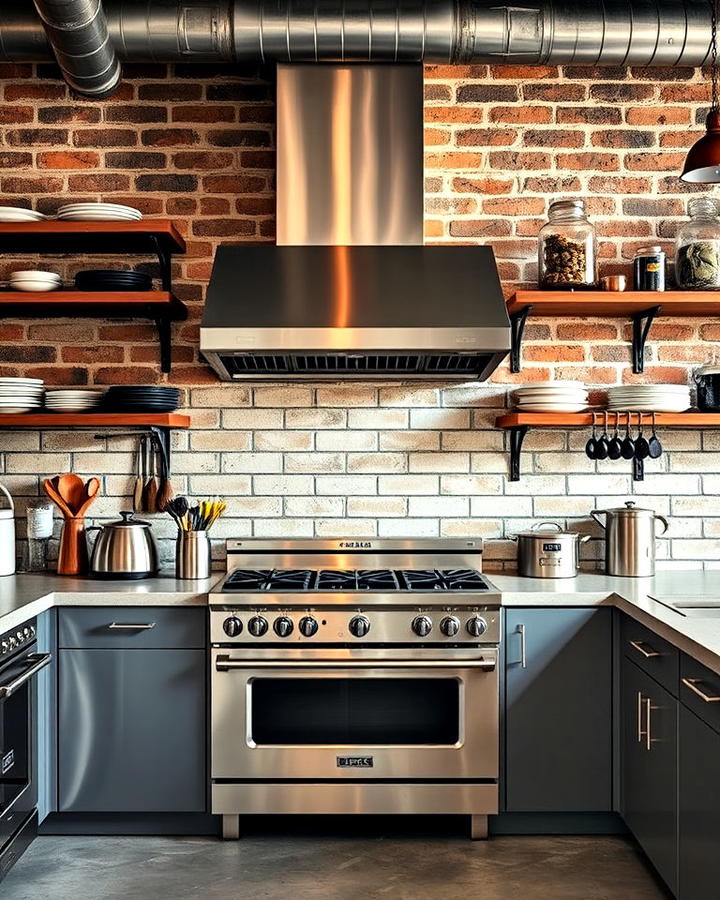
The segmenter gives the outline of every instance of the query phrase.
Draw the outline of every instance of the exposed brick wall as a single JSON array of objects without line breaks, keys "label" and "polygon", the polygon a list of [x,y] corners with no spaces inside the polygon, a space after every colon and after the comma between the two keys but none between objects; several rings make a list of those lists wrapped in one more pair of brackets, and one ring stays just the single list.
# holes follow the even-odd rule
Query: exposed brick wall
[{"label": "exposed brick wall", "polygon": [[[274,114],[272,80],[250,73],[161,66],[128,67],[119,94],[102,104],[71,99],[53,67],[0,66],[0,203],[30,204],[48,213],[70,199],[101,199],[132,203],[149,215],[173,217],[189,239],[189,254],[175,261],[176,291],[190,306],[190,321],[175,328],[175,362],[170,381],[185,387],[194,422],[191,434],[176,434],[175,483],[179,490],[228,496],[231,508],[215,535],[481,535],[492,540],[487,557],[497,566],[515,556],[508,535],[547,517],[589,530],[588,509],[621,501],[631,494],[672,519],[670,538],[660,550],[670,566],[717,559],[720,548],[719,482],[720,437],[714,433],[672,432],[661,435],[668,452],[649,466],[645,484],[632,485],[626,463],[590,463],[582,452],[587,434],[552,432],[529,435],[522,482],[509,484],[503,436],[491,427],[513,383],[529,379],[580,378],[597,387],[625,380],[686,381],[689,367],[709,360],[720,344],[720,323],[664,319],[655,324],[644,377],[630,374],[627,322],[596,319],[532,320],[528,327],[523,372],[513,377],[503,366],[490,384],[465,388],[428,385],[241,387],[219,384],[197,355],[197,323],[214,250],[220,241],[273,240]],[[536,235],[552,197],[583,195],[598,229],[603,273],[627,272],[635,247],[652,241],[670,250],[690,192],[676,177],[688,145],[696,138],[710,96],[706,80],[698,71],[483,68],[429,67],[426,73],[427,240],[494,244],[507,292],[535,280]],[[52,384],[159,381],[154,329],[144,322],[1,322],[0,374],[38,374]],[[105,475],[97,515],[111,516],[128,501],[133,443],[122,439],[98,443],[91,436],[26,433],[0,436],[3,479],[21,500],[38,493],[39,476],[69,469]],[[52,259],[66,276],[99,260]],[[158,518],[155,527],[171,555],[172,522]],[[0,258],[0,277],[28,260]]]}]

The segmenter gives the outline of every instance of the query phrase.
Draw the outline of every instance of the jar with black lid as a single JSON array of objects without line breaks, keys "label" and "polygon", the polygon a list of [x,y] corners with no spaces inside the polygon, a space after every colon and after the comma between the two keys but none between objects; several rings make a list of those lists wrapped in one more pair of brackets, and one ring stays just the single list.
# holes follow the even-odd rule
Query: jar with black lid
[{"label": "jar with black lid", "polygon": [[665,291],[665,277],[666,257],[665,253],[660,246],[650,246],[637,249],[634,259],[634,290],[639,291]]},{"label": "jar with black lid", "polygon": [[596,235],[594,227],[587,219],[584,201],[579,199],[553,201],[549,207],[548,222],[540,231],[538,241],[539,282],[541,288],[555,290],[591,289],[597,285],[597,264]]}]

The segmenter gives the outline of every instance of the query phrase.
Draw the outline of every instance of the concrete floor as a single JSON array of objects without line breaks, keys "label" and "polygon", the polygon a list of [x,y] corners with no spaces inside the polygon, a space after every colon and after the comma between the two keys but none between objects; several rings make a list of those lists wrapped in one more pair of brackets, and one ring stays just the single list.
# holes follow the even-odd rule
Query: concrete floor
[{"label": "concrete floor", "polygon": [[631,840],[621,837],[495,837],[491,841],[474,843],[458,837],[319,837],[295,834],[248,837],[232,844],[206,838],[113,837],[40,837],[0,885],[1,900],[242,900],[303,900],[307,898],[322,900],[434,900],[659,900],[668,896],[656,883]]}]

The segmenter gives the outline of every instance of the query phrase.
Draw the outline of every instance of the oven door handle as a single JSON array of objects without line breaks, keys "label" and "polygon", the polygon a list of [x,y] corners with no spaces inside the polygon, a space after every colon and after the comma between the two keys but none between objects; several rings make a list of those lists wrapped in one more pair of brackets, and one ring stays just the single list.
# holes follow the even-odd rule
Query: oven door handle
[{"label": "oven door handle", "polygon": [[270,660],[246,660],[234,659],[228,655],[220,654],[216,660],[216,670],[220,672],[235,669],[276,669],[280,670],[295,669],[368,669],[372,668],[383,669],[460,669],[471,668],[491,672],[496,669],[496,659],[442,660],[355,660],[312,660],[292,661]]},{"label": "oven door handle", "polygon": [[52,656],[49,652],[44,654],[28,654],[26,661],[31,664],[24,672],[12,681],[5,684],[0,684],[0,699],[5,699],[9,697],[14,693],[42,669],[51,663]]}]

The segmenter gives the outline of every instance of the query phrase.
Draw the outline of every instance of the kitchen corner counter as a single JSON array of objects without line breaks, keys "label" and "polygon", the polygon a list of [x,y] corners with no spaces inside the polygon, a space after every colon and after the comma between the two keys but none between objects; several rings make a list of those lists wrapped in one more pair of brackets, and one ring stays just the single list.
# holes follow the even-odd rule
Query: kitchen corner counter
[{"label": "kitchen corner counter", "polygon": [[29,619],[53,607],[72,606],[206,606],[208,592],[223,574],[219,572],[208,579],[191,581],[162,576],[139,580],[102,580],[61,576],[50,574],[18,574],[11,576],[0,577],[0,632],[5,632],[21,625]]},{"label": "kitchen corner counter", "polygon": [[[502,605],[508,607],[546,607],[613,606],[640,622],[707,667],[720,674],[720,570],[659,571],[654,578],[624,578],[607,576],[601,573],[582,573],[573,579],[536,579],[501,573],[485,572],[486,576],[502,593]],[[680,601],[713,604],[706,619],[697,615],[688,616],[685,611],[673,608],[670,604]]]}]

